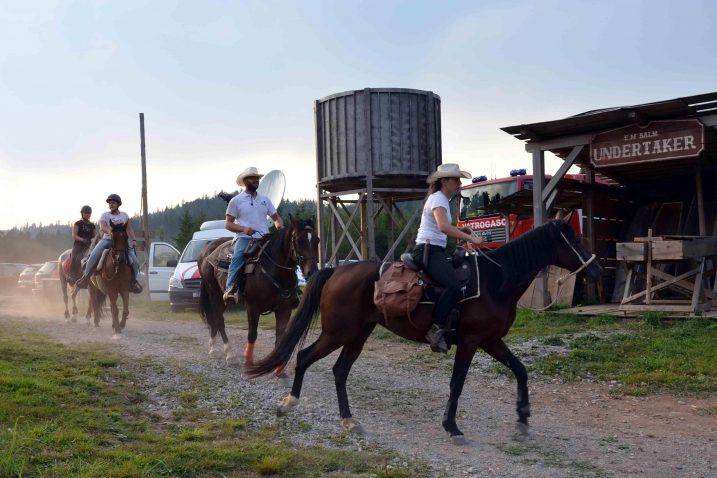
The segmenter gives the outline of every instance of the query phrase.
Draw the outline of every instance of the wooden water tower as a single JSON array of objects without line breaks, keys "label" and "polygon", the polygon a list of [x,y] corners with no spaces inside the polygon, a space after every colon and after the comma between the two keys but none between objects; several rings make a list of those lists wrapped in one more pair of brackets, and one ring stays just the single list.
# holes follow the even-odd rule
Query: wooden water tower
[{"label": "wooden water tower", "polygon": [[[374,260],[390,260],[397,254],[408,248],[418,225],[422,202],[427,190],[426,178],[442,163],[441,142],[440,97],[431,91],[391,88],[368,88],[335,94],[315,101],[315,119],[317,158],[317,217],[321,230],[320,261],[322,265],[335,265],[341,260],[351,259]],[[376,226],[379,222],[387,224],[387,234],[377,241]]]}]

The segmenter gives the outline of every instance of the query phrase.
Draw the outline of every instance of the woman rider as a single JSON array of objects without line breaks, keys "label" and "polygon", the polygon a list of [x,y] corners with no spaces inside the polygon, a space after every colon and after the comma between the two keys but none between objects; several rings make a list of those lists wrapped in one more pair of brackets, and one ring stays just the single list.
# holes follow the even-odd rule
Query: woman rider
[{"label": "woman rider", "polygon": [[[426,179],[429,186],[427,197],[423,207],[420,226],[417,233],[416,244],[412,255],[415,262],[422,264],[432,280],[444,288],[433,309],[433,325],[426,337],[429,341],[433,351],[446,353],[448,349],[445,337],[446,329],[450,322],[449,315],[459,313],[455,308],[458,301],[461,287],[447,258],[446,252],[447,236],[476,244],[482,243],[482,236],[475,237],[453,226],[449,202],[459,191],[461,186],[461,178],[472,178],[468,172],[460,170],[458,164],[447,163],[438,166],[437,170]],[[425,246],[429,248],[427,263],[423,264]]]},{"label": "woman rider", "polygon": [[86,205],[81,208],[81,219],[75,222],[73,226],[72,235],[74,241],[71,254],[70,279],[75,280],[81,275],[80,262],[85,253],[89,248],[92,240],[95,234],[96,226],[90,220],[92,210],[90,206]]},{"label": "woman rider", "polygon": [[110,194],[106,200],[109,207],[109,211],[103,213],[100,219],[100,229],[103,234],[102,239],[97,243],[85,265],[84,274],[76,283],[78,287],[85,287],[89,280],[101,257],[103,251],[112,246],[112,228],[109,221],[116,225],[121,224],[127,224],[126,228],[127,234],[131,242],[128,253],[131,258],[130,263],[132,271],[132,282],[131,291],[134,293],[139,293],[143,290],[137,279],[139,272],[139,262],[137,259],[135,250],[136,242],[136,237],[131,225],[131,222],[127,213],[119,211],[119,207],[122,203],[120,196],[116,194]]}]

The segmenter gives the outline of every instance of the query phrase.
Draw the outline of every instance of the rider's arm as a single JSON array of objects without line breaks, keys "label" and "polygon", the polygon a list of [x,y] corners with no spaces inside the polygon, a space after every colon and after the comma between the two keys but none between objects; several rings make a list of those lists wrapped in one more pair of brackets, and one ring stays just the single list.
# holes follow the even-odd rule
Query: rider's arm
[{"label": "rider's arm", "polygon": [[78,235],[79,229],[79,228],[76,224],[74,225],[73,226],[72,233],[72,237],[74,241],[81,242],[86,242],[84,238],[83,238]]},{"label": "rider's arm", "polygon": [[136,244],[136,237],[135,233],[132,228],[131,221],[128,221],[126,230],[129,238],[132,242]]},{"label": "rider's arm", "polygon": [[109,225],[106,221],[102,220],[100,220],[100,228],[101,232],[106,234],[111,235],[112,233],[111,227]]},{"label": "rider's arm", "polygon": [[462,231],[449,223],[448,219],[446,209],[442,207],[437,207],[433,209],[433,214],[437,225],[441,232],[453,238],[473,243],[474,244],[480,244],[483,240],[482,236],[477,236],[475,237]]},{"label": "rider's arm", "polygon": [[274,213],[274,214],[270,216],[277,230],[283,229],[284,226],[282,218],[277,214],[279,213]]},{"label": "rider's arm", "polygon": [[254,229],[248,226],[242,226],[238,224],[234,223],[235,217],[227,214],[225,221],[225,229],[226,229],[232,232],[239,233],[243,233],[251,236],[256,232]]}]

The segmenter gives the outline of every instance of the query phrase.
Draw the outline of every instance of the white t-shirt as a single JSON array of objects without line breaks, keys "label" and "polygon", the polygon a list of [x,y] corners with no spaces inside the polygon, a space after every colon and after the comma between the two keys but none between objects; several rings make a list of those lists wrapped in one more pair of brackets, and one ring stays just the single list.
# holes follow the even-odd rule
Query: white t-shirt
[{"label": "white t-shirt", "polygon": [[[127,213],[119,211],[117,215],[113,214],[109,211],[105,211],[101,216],[100,221],[104,221],[111,229],[110,219],[113,224],[117,225],[121,224],[125,224],[129,221],[129,217]],[[109,238],[113,237],[110,234],[104,233],[102,238]]]},{"label": "white t-shirt", "polygon": [[423,207],[421,221],[418,231],[416,240],[416,244],[425,244],[428,239],[431,245],[446,247],[447,243],[447,235],[440,231],[435,219],[433,212],[434,208],[445,208],[448,222],[452,222],[451,212],[448,198],[440,191],[437,191],[429,196],[425,202]]},{"label": "white t-shirt", "polygon": [[[252,237],[257,238],[268,233],[268,229],[267,216],[271,216],[276,213],[276,209],[269,198],[258,193],[253,197],[244,191],[230,200],[225,214],[236,218],[234,223],[244,227],[252,227],[256,232]],[[243,233],[236,233],[234,237],[251,237]]]}]

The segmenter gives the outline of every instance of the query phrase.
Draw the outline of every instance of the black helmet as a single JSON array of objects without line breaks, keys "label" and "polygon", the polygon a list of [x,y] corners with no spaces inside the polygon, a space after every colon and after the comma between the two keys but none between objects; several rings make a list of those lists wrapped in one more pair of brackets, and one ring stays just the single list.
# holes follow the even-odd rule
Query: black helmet
[{"label": "black helmet", "polygon": [[91,214],[92,212],[92,210],[90,206],[88,205],[83,205],[81,209],[81,214],[87,213]]},{"label": "black helmet", "polygon": [[115,194],[111,194],[107,197],[106,202],[108,203],[111,201],[116,201],[120,206],[122,203],[122,201],[119,195]]}]

